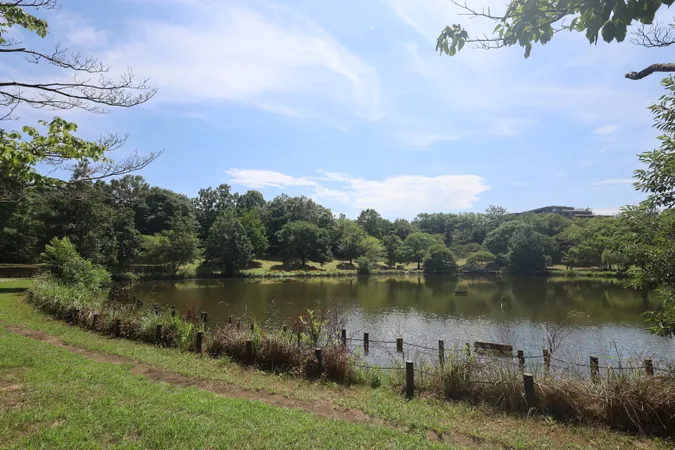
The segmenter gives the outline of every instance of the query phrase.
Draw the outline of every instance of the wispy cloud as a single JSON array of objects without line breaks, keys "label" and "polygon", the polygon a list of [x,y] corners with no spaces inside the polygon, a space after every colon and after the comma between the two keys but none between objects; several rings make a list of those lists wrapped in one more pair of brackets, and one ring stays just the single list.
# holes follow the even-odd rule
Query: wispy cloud
[{"label": "wispy cloud", "polygon": [[596,186],[607,185],[627,184],[631,184],[635,182],[636,181],[632,179],[607,179],[596,182],[592,184]]},{"label": "wispy cloud", "polygon": [[490,189],[485,180],[477,175],[443,175],[435,176],[401,175],[377,179],[370,179],[332,172],[320,172],[320,176],[308,177],[294,177],[276,171],[231,169],[226,172],[231,176],[230,183],[250,188],[301,186],[314,188],[311,193],[315,198],[334,202],[348,209],[361,209],[374,208],[383,214],[392,217],[396,216],[411,217],[423,211],[450,211],[470,208],[478,199],[479,194]]},{"label": "wispy cloud", "polygon": [[605,125],[594,129],[594,133],[596,134],[603,135],[607,135],[612,134],[617,131],[618,127],[617,125]]},{"label": "wispy cloud", "polygon": [[329,107],[337,114],[346,114],[368,120],[377,119],[380,115],[380,82],[377,70],[360,57],[349,51],[313,20],[290,8],[227,2],[170,2],[175,14],[171,22],[158,19],[133,21],[130,25],[127,40],[118,44],[105,57],[115,65],[125,67],[132,65],[137,72],[150,78],[161,90],[155,100],[179,103],[200,103],[235,102],[259,108],[272,113],[295,117],[309,117],[312,111],[324,114]]},{"label": "wispy cloud", "polygon": [[283,174],[275,171],[263,170],[230,169],[225,172],[231,176],[229,182],[236,185],[240,185],[256,189],[268,187],[273,187],[280,188],[292,186],[319,186],[316,182],[310,179],[302,177],[295,177]]}]

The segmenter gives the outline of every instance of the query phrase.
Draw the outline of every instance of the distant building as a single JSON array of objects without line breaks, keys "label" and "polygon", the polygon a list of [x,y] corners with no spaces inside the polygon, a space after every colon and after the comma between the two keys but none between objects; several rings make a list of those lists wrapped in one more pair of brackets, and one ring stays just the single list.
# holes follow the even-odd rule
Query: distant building
[{"label": "distant building", "polygon": [[561,215],[572,218],[586,218],[595,217],[595,216],[592,210],[588,208],[584,209],[578,209],[574,207],[568,206],[546,206],[544,207],[538,208],[520,213],[521,214],[531,213],[535,214],[552,213],[560,214]]}]

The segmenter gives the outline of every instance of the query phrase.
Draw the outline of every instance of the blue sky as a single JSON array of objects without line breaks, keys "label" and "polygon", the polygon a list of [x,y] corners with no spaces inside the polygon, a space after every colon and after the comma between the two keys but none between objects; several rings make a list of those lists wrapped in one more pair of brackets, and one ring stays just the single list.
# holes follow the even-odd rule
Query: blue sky
[{"label": "blue sky", "polygon": [[[657,146],[647,107],[661,95],[659,75],[639,81],[625,80],[624,73],[669,60],[666,50],[647,50],[628,43],[591,46],[581,34],[559,34],[549,45],[535,47],[529,60],[524,59],[520,48],[491,51],[466,49],[454,58],[435,54],[435,38],[445,24],[464,23],[470,31],[489,32],[493,25],[467,20],[446,0],[293,1],[127,0],[112,2],[62,0],[61,11],[44,15],[50,20],[52,38],[101,58],[118,71],[131,67],[138,76],[147,77],[160,90],[151,102],[130,110],[116,110],[104,116],[70,111],[63,116],[79,122],[81,134],[92,138],[109,131],[130,133],[126,151],[146,152],[165,149],[164,155],[142,172],[149,182],[192,196],[201,188],[228,182],[235,191],[258,189],[269,199],[283,192],[294,195],[305,194],[338,212],[354,218],[361,209],[373,207],[387,217],[413,217],[420,212],[481,211],[493,203],[514,212],[551,204],[590,207],[605,214],[642,198],[630,184],[638,153]],[[5,75],[35,74],[35,66],[0,66]],[[22,121],[54,115],[48,112],[24,111]],[[497,11],[502,3],[473,1]]]}]

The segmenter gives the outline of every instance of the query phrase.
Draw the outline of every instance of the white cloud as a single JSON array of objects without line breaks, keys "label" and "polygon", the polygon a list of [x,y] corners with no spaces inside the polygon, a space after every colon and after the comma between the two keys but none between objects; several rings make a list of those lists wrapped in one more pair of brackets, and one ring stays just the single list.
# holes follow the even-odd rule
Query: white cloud
[{"label": "white cloud", "polygon": [[400,140],[404,146],[410,147],[416,149],[426,149],[435,143],[440,142],[455,141],[459,139],[459,135],[437,133],[428,131],[411,129],[399,132],[395,134]]},{"label": "white cloud", "polygon": [[592,184],[596,186],[606,185],[627,184],[631,184],[635,182],[635,180],[631,179],[607,179],[596,182]]},{"label": "white cloud", "polygon": [[423,211],[450,211],[470,208],[478,199],[479,194],[490,189],[483,178],[475,175],[448,175],[432,176],[402,175],[389,177],[378,180],[355,177],[345,174],[330,172],[322,172],[320,177],[294,177],[277,172],[262,170],[231,169],[226,172],[232,176],[231,183],[251,188],[302,186],[313,187],[312,196],[317,199],[332,201],[341,205],[345,208],[358,210],[374,208],[384,215],[395,217],[412,217]]},{"label": "white cloud", "polygon": [[50,21],[50,33],[57,34],[64,37],[67,43],[71,44],[79,49],[88,49],[106,46],[108,42],[108,31],[94,26],[90,20],[77,13],[72,11],[66,12],[58,12]]},{"label": "white cloud", "polygon": [[302,177],[298,178],[283,174],[279,172],[263,170],[230,169],[225,172],[232,177],[229,182],[236,185],[240,185],[256,189],[271,187],[306,186],[318,186],[317,183],[307,178]]},{"label": "white cloud", "polygon": [[594,208],[592,209],[595,215],[603,215],[612,216],[620,213],[622,208],[618,207],[604,207],[602,208]]},{"label": "white cloud", "polygon": [[612,134],[618,129],[618,125],[605,125],[595,129],[594,132],[596,134],[603,135],[607,135]]},{"label": "white cloud", "polygon": [[118,45],[104,58],[116,67],[132,66],[136,72],[150,78],[160,91],[155,101],[168,101],[176,103],[235,102],[257,107],[273,113],[295,117],[312,116],[309,112],[329,108],[368,120],[379,118],[380,83],[377,71],[363,59],[349,51],[314,21],[290,8],[268,6],[256,9],[248,4],[232,2],[203,2],[179,1],[171,3],[176,20],[170,22],[159,19],[138,20],[130,24],[126,41]]}]

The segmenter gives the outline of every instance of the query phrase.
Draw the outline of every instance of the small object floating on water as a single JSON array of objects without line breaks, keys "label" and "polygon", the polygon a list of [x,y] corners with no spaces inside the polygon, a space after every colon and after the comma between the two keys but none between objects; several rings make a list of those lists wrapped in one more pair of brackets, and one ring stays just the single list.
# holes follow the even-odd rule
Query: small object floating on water
[{"label": "small object floating on water", "polygon": [[455,290],[455,295],[458,296],[467,296],[468,294],[468,290]]}]

